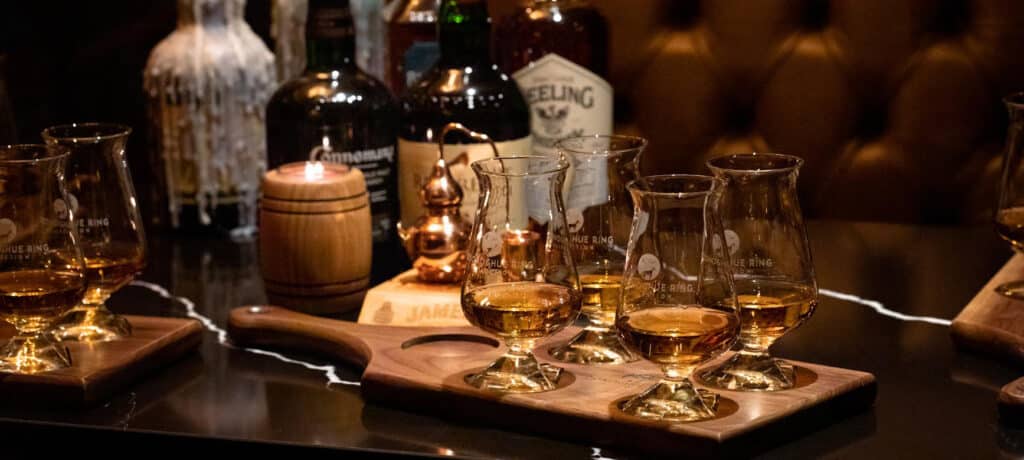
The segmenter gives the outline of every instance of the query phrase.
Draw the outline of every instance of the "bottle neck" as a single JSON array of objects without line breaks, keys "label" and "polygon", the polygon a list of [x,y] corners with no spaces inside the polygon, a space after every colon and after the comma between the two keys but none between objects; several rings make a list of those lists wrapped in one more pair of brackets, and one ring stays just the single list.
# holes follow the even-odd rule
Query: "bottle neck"
[{"label": "bottle neck", "polygon": [[442,65],[456,66],[485,65],[491,65],[490,46],[491,23],[487,9],[486,2],[481,0],[444,0],[440,8],[440,13],[438,19],[438,35],[441,53],[440,61]]},{"label": "bottle neck", "polygon": [[178,28],[189,26],[196,25],[209,28],[216,27],[223,27],[227,25],[229,16],[229,6],[226,2],[211,0],[179,0],[177,5],[178,15]]},{"label": "bottle neck", "polygon": [[307,38],[307,70],[323,70],[340,68],[354,66],[355,62],[354,56],[355,52],[354,40],[315,39]]},{"label": "bottle neck", "polygon": [[351,66],[355,66],[355,33],[352,16],[348,1],[342,0],[310,1],[306,30],[307,70],[324,70]]}]

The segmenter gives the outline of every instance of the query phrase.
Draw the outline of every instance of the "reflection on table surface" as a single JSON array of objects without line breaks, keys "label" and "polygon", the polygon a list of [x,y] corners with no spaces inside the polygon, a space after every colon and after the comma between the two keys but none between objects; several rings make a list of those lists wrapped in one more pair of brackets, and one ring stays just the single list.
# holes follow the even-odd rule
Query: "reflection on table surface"
[{"label": "reflection on table surface", "polygon": [[[221,345],[215,333],[207,332],[200,352],[156,373],[106,403],[81,411],[0,408],[1,419],[17,419],[258,441],[293,443],[333,447],[393,450],[424,454],[513,458],[594,458],[591,446],[465,424],[363,403],[356,385],[328,384],[323,372]],[[768,458],[900,456],[986,458],[1024,453],[1024,434],[1000,427],[995,419],[995,396],[1000,386],[1020,375],[1021,370],[954,349],[946,327],[883,317],[862,305],[823,296],[814,318],[778,342],[776,353],[781,357],[873,372],[880,383],[876,406],[867,412],[754,449]],[[988,227],[958,228],[839,222],[811,222],[808,227],[820,287],[876,300],[902,313],[952,319],[1010,254]],[[142,277],[194,302],[196,310],[223,327],[228,311],[235,306],[265,303],[255,244],[154,236],[149,267]],[[185,316],[185,307],[141,287],[127,287],[110,299],[111,308],[119,313]],[[376,283],[404,267],[396,264],[375,266]],[[360,370],[340,365],[336,367],[340,380],[358,381]],[[631,454],[603,448],[598,452],[608,458],[628,458]],[[288,355],[313,364],[327,364],[315,358]]]}]

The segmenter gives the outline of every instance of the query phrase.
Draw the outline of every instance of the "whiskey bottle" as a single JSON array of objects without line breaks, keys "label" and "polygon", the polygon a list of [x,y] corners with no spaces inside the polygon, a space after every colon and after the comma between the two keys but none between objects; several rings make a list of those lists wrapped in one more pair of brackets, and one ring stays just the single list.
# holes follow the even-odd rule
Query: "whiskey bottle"
[{"label": "whiskey bottle", "polygon": [[585,0],[532,0],[499,22],[496,30],[495,51],[499,66],[514,77],[530,107],[532,118],[532,132],[535,150],[539,153],[552,153],[554,143],[563,138],[594,134],[611,134],[613,121],[613,89],[606,80],[608,55],[608,26],[604,17]]},{"label": "whiskey bottle", "polygon": [[307,27],[307,67],[302,75],[283,84],[272,97],[267,110],[268,165],[271,169],[287,162],[315,159],[343,164],[363,170],[370,198],[374,243],[398,247],[394,226],[397,216],[395,174],[395,143],[399,108],[385,85],[360,69],[355,62],[355,44],[353,23],[348,0],[310,0]]},{"label": "whiskey bottle", "polygon": [[[408,89],[401,99],[402,119],[398,141],[400,205],[402,225],[411,225],[423,212],[418,196],[419,189],[437,157],[440,131],[448,122],[459,122],[471,130],[488,135],[496,144],[498,152],[503,155],[531,154],[530,115],[526,102],[514,81],[503,73],[492,60],[490,50],[491,25],[486,4],[483,0],[443,0],[438,15],[438,38],[441,53],[438,62]],[[494,156],[491,147],[455,132],[445,139],[445,155],[451,174],[463,189],[462,216],[471,222],[478,202],[479,187],[475,176],[469,167],[470,162]]]},{"label": "whiskey bottle", "polygon": [[394,0],[384,9],[387,49],[386,81],[395,94],[400,94],[436,62],[439,54],[436,32],[436,18],[440,0]]}]

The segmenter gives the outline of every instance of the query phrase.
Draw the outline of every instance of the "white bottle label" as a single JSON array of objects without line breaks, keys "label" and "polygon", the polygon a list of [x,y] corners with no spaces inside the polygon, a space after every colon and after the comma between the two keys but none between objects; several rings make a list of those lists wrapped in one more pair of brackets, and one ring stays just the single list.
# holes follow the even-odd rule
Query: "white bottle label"
[{"label": "white bottle label", "polygon": [[[438,144],[433,142],[417,142],[398,138],[398,184],[402,226],[411,227],[424,212],[418,193],[424,182],[431,172],[438,155]],[[494,157],[491,147],[487,142],[477,144],[445,144],[445,158],[452,176],[462,188],[463,198],[460,212],[463,218],[470,222],[474,220],[479,198],[479,184],[475,174],[469,166],[472,162]],[[532,142],[529,136],[519,139],[495,143],[500,155],[521,155],[530,153]]]},{"label": "white bottle label", "polygon": [[591,134],[612,134],[613,124],[613,90],[609,83],[589,70],[554,53],[550,53],[512,74],[531,109],[531,127],[536,153],[554,153],[553,145],[556,141],[569,137]]}]

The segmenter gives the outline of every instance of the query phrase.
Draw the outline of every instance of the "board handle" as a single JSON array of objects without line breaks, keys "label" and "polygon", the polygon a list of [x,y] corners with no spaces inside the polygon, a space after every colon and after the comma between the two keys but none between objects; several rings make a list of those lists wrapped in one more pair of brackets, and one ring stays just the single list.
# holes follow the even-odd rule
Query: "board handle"
[{"label": "board handle", "polygon": [[359,336],[360,330],[366,327],[352,322],[328,319],[309,315],[274,306],[245,306],[233,309],[229,315],[228,332],[233,343],[245,347],[257,347],[310,353],[350,363],[365,369],[372,356],[371,346]]}]

